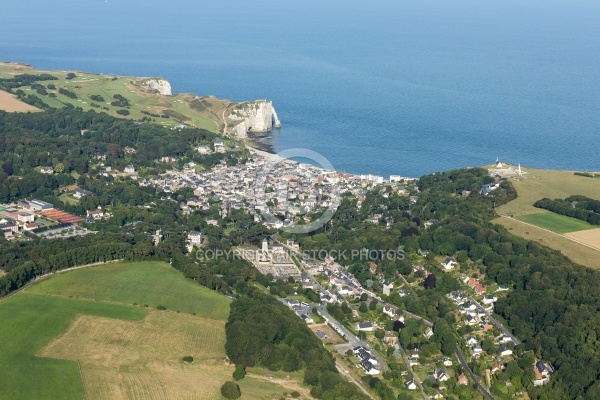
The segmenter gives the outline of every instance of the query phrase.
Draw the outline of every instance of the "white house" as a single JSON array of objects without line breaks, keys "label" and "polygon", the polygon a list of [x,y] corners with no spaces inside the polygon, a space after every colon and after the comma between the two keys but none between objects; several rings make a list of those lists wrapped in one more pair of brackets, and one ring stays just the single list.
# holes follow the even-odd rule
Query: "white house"
[{"label": "white house", "polygon": [[405,384],[407,388],[407,389],[411,390],[415,390],[417,389],[417,385],[415,384],[414,380],[410,379],[411,380],[407,380]]},{"label": "white house", "polygon": [[505,346],[501,346],[503,345],[499,346],[499,354],[502,356],[508,356],[513,354],[513,351]]},{"label": "white house", "polygon": [[427,327],[427,329],[425,331],[424,335],[428,340],[432,337],[434,333],[431,327]]},{"label": "white house", "polygon": [[34,214],[24,213],[19,213],[17,216],[17,220],[20,222],[26,223],[30,222],[34,222],[35,218]]},{"label": "white house", "polygon": [[508,335],[502,335],[500,339],[499,340],[500,343],[506,343],[511,342],[514,340]]},{"label": "white house", "polygon": [[192,231],[188,233],[187,238],[189,243],[194,246],[200,245],[202,242],[202,235],[200,232],[194,231]]},{"label": "white house", "polygon": [[478,342],[474,337],[470,336],[468,336],[466,340],[467,345],[474,345],[478,343]]},{"label": "white house", "polygon": [[214,149],[215,153],[224,153],[225,151],[224,143],[221,141],[217,141],[219,142],[214,142]]},{"label": "white house", "polygon": [[458,263],[452,258],[446,258],[442,264],[444,271],[451,271]]},{"label": "white house", "polygon": [[75,189],[74,189],[72,193],[73,197],[80,199],[85,196],[89,196],[93,194],[92,192],[79,188]]},{"label": "white house", "polygon": [[305,314],[302,314],[301,317],[307,324],[311,324],[314,323],[314,320],[309,316]]},{"label": "white house", "polygon": [[419,349],[417,348],[415,348],[411,350],[410,357],[413,359],[419,359]]},{"label": "white house", "polygon": [[444,382],[450,379],[450,378],[446,373],[444,369],[440,368],[439,368],[437,369],[436,369],[433,375],[436,380],[440,382]]},{"label": "white house", "polygon": [[393,290],[394,286],[393,283],[387,280],[385,280],[381,283],[383,283],[383,294],[389,296]]},{"label": "white house", "polygon": [[493,295],[484,295],[484,297],[482,301],[482,303],[487,305],[495,303],[498,299],[497,296]]},{"label": "white house", "polygon": [[210,148],[211,147],[205,146],[198,146],[197,149],[198,153],[201,154],[210,154],[212,152]]},{"label": "white house", "polygon": [[365,371],[366,374],[371,375],[377,375],[381,372],[370,363],[366,361],[365,361],[361,363],[361,365]]},{"label": "white house", "polygon": [[364,321],[366,322],[361,322],[356,325],[356,330],[359,331],[371,332],[375,330],[375,328],[373,324],[369,321]]},{"label": "white house", "polygon": [[395,316],[395,312],[393,308],[389,305],[385,305],[383,308],[383,314],[387,315],[392,318]]}]

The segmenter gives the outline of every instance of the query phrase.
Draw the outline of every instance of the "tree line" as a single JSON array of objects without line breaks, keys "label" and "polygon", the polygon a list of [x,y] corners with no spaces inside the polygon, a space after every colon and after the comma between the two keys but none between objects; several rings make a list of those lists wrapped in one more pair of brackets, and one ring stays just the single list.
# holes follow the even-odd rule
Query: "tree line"
[{"label": "tree line", "polygon": [[535,202],[534,207],[545,209],[561,215],[563,215],[585,221],[593,225],[600,225],[600,201],[579,195],[573,195],[563,200],[561,199],[554,199],[544,198]]}]

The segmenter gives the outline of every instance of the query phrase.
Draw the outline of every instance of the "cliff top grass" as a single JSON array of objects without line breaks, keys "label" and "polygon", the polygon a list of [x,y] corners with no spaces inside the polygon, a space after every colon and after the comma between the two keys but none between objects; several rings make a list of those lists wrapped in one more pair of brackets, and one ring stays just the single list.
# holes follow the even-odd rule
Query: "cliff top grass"
[{"label": "cliff top grass", "polygon": [[581,195],[600,200],[600,179],[574,175],[574,171],[544,170],[538,169],[522,168],[524,175],[520,177],[516,176],[509,178],[509,179],[516,189],[518,193],[518,198],[504,205],[497,207],[497,212],[502,215],[509,215],[516,216],[542,212],[543,210],[533,207],[534,203],[543,198],[557,199],[558,198],[563,199],[572,195]]},{"label": "cliff top grass", "polygon": [[[58,80],[45,81],[37,82],[45,87],[51,84],[57,89],[47,89],[48,94],[53,93],[54,97],[39,94],[28,86],[20,87],[25,93],[35,95],[51,107],[60,108],[68,104],[87,110],[93,109],[97,112],[105,112],[116,117],[135,119],[150,118],[156,123],[166,126],[175,126],[181,124],[193,126],[215,132],[222,132],[230,109],[237,104],[226,100],[221,100],[211,96],[200,97],[192,94],[185,93],[168,96],[161,95],[155,90],[149,88],[145,83],[149,79],[161,79],[159,78],[140,78],[124,76],[96,74],[77,71],[48,71],[38,70],[26,64],[0,62],[0,78],[10,78],[20,74],[35,74],[48,73],[58,78]],[[114,95],[120,95],[127,99],[130,105],[126,107],[110,105],[114,100]],[[65,89],[76,94],[77,98],[71,98],[59,92],[61,88]],[[95,101],[90,98],[95,95],[103,97],[103,101]],[[119,114],[117,110],[128,110],[128,115]],[[72,79],[66,79],[69,73],[76,74]]]}]

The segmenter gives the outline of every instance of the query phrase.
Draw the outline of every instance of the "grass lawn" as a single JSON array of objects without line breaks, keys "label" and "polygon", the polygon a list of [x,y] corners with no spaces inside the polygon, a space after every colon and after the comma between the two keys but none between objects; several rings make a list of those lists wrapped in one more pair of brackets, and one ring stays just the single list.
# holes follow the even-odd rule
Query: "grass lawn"
[{"label": "grass lawn", "polygon": [[131,263],[118,263],[83,269],[60,274],[31,287],[26,290],[32,293],[46,294],[129,304],[147,305],[152,308],[160,305],[164,306],[169,310],[191,313],[210,318],[224,320],[228,317],[230,299],[206,288],[186,278],[179,272],[166,263],[158,262],[133,262]]},{"label": "grass lawn", "polygon": [[508,203],[497,208],[497,212],[502,215],[510,215],[517,216],[532,213],[536,213],[541,210],[532,206],[536,201],[546,197],[553,199],[559,198],[563,199],[571,195],[584,195],[591,198],[600,199],[600,180],[597,178],[591,178],[574,175],[572,171],[543,170],[523,168],[527,174],[522,177],[511,178],[510,181],[515,187],[518,193],[518,198]]},{"label": "grass lawn", "polygon": [[547,211],[533,214],[524,215],[517,217],[517,219],[552,231],[560,234],[596,228],[596,227],[584,221],[566,216]]},{"label": "grass lawn", "polygon": [[0,376],[0,399],[84,399],[84,391],[77,363],[73,361],[34,357],[36,353],[42,349],[47,343],[64,332],[78,314],[92,315],[133,321],[140,320],[147,314],[147,310],[135,307],[56,297],[21,293],[0,302]]},{"label": "grass lawn", "polygon": [[61,195],[60,194],[59,199],[65,203],[73,205],[77,205],[79,202],[80,201],[69,194],[65,193]]}]

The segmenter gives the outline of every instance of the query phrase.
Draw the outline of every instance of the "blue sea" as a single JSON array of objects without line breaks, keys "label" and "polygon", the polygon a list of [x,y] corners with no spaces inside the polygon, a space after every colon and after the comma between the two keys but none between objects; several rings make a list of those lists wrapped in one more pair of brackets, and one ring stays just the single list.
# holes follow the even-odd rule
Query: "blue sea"
[{"label": "blue sea", "polygon": [[273,101],[284,127],[272,133],[275,150],[299,147],[321,152],[339,171],[414,176],[459,167],[488,164],[497,159],[530,167],[600,171],[600,2],[596,0],[504,0],[441,0],[301,1],[267,0],[242,1],[154,0],[3,0],[0,27],[0,60],[25,62],[41,69],[73,69],[99,73],[166,77],[175,91],[217,96],[238,101],[265,98]]}]

